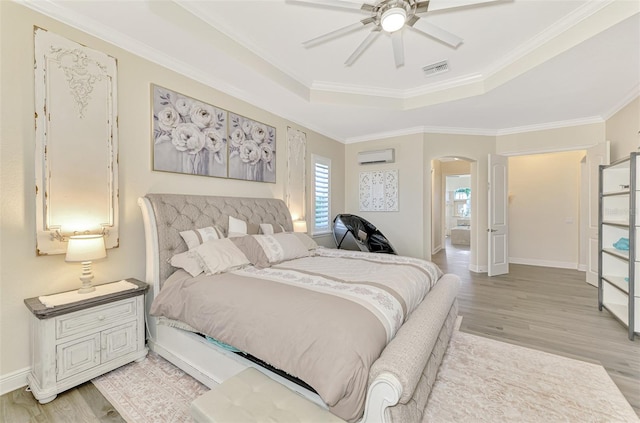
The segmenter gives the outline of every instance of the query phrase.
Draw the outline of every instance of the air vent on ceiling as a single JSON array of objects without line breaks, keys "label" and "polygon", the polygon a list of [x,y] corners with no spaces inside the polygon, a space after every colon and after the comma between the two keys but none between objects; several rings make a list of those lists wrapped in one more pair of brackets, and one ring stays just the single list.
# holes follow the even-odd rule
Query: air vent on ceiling
[{"label": "air vent on ceiling", "polygon": [[441,73],[446,72],[449,70],[448,63],[445,59],[444,61],[437,62],[427,66],[423,67],[423,72],[424,72],[426,76],[430,76]]}]

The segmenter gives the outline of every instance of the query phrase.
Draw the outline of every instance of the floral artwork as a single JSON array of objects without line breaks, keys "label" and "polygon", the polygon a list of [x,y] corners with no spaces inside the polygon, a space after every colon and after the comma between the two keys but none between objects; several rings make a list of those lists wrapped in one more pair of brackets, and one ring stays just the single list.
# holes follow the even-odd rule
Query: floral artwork
[{"label": "floral artwork", "polygon": [[233,113],[229,113],[228,137],[229,141],[229,178],[275,183],[276,159],[276,132],[275,128]]},{"label": "floral artwork", "polygon": [[153,132],[154,150],[153,169],[157,171],[163,171],[219,177],[227,177],[227,141],[226,137],[227,117],[227,111],[175,92],[152,84],[153,92]]}]

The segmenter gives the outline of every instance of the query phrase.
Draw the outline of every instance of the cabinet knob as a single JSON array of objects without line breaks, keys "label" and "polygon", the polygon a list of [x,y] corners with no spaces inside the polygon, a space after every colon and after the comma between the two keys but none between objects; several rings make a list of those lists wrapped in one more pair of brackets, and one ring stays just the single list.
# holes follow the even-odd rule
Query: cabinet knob
[{"label": "cabinet knob", "polygon": [[103,315],[99,315],[98,317],[98,321],[99,320],[101,321],[105,319],[105,316]]}]

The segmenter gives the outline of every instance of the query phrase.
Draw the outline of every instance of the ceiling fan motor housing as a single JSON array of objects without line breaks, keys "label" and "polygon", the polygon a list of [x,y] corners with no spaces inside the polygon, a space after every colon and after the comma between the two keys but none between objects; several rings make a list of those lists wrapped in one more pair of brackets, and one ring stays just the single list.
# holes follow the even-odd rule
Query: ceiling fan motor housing
[{"label": "ceiling fan motor housing", "polygon": [[402,28],[407,21],[415,14],[415,8],[416,4],[414,1],[400,0],[384,0],[374,6],[372,13],[377,25],[387,32],[393,32]]}]

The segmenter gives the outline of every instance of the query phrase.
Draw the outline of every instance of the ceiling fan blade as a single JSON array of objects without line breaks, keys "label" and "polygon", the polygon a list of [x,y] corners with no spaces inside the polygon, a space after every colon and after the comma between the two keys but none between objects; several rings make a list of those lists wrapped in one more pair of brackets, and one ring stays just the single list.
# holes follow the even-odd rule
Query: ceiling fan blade
[{"label": "ceiling fan blade", "polygon": [[380,34],[380,29],[376,27],[369,34],[365,39],[356,49],[346,61],[344,65],[351,66],[357,59],[369,46]]},{"label": "ceiling fan blade", "polygon": [[411,28],[443,42],[455,48],[462,43],[463,39],[439,27],[432,24],[423,18],[422,17],[409,26]]},{"label": "ceiling fan blade", "polygon": [[391,34],[395,64],[397,68],[404,66],[404,48],[403,44],[402,31],[396,31]]},{"label": "ceiling fan blade", "polygon": [[306,41],[302,43],[305,48],[309,48],[321,43],[328,41],[332,39],[349,33],[360,29],[365,27],[371,23],[375,20],[372,18],[367,18],[360,21],[342,28],[335,30],[325,34]]},{"label": "ceiling fan blade", "polygon": [[434,11],[455,8],[467,6],[471,6],[476,5],[498,1],[499,0],[434,0],[430,1],[427,9],[432,12]]},{"label": "ceiling fan blade", "polygon": [[288,3],[303,3],[311,5],[338,8],[342,9],[361,10],[369,11],[374,6],[365,4],[360,0],[287,0]]}]

